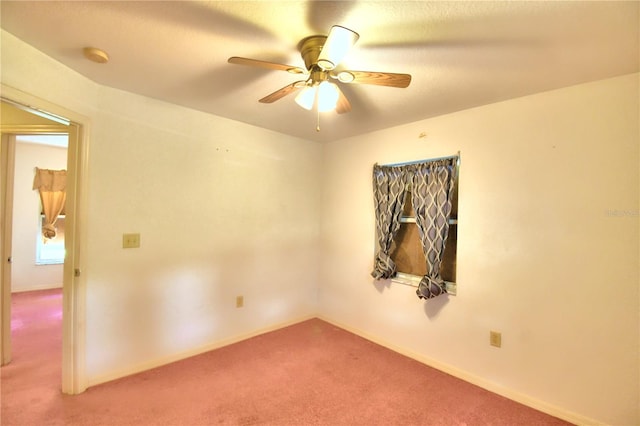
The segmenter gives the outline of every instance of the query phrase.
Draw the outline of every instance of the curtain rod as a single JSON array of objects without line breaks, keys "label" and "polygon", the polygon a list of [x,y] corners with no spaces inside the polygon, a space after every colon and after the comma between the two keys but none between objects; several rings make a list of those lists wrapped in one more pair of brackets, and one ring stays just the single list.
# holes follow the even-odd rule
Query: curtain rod
[{"label": "curtain rod", "polygon": [[460,161],[460,151],[457,151],[459,152],[455,155],[440,157],[421,160],[419,160],[404,162],[397,163],[383,164],[381,166],[391,167],[402,166],[417,164],[434,161],[445,160],[457,158],[459,163]]}]

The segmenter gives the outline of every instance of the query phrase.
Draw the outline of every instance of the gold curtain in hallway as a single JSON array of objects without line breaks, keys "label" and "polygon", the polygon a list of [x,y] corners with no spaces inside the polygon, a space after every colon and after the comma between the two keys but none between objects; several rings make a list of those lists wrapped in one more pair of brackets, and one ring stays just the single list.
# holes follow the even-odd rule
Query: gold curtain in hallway
[{"label": "gold curtain in hallway", "polygon": [[53,239],[56,235],[56,231],[55,224],[59,215],[60,215],[64,208],[66,197],[66,170],[52,170],[36,168],[33,189],[38,189],[45,218],[42,228],[43,237],[47,239]]}]

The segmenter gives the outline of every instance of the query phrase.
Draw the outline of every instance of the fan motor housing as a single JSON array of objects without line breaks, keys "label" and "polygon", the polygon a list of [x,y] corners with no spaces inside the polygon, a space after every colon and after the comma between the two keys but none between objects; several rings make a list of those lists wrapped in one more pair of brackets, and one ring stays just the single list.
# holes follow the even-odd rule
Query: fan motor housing
[{"label": "fan motor housing", "polygon": [[307,70],[312,71],[313,66],[317,64],[318,58],[326,41],[327,36],[318,35],[314,35],[302,39],[298,45],[298,49],[301,53],[301,55],[305,63]]}]

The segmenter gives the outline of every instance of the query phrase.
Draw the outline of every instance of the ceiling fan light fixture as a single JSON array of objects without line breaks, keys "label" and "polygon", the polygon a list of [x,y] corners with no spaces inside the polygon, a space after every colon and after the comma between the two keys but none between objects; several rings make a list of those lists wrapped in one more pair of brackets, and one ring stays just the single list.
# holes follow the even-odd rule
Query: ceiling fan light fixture
[{"label": "ceiling fan light fixture", "polygon": [[351,47],[355,44],[359,37],[359,34],[342,26],[333,26],[330,31],[326,41],[318,58],[317,65],[325,71],[333,70],[344,58]]},{"label": "ceiling fan light fixture", "polygon": [[313,86],[307,86],[302,89],[300,93],[295,97],[295,102],[303,108],[307,110],[311,110],[314,104],[316,96],[317,87]]},{"label": "ceiling fan light fixture", "polygon": [[318,101],[318,111],[323,112],[334,110],[336,108],[339,96],[339,90],[337,86],[333,83],[327,81],[323,81],[318,87],[317,93]]}]

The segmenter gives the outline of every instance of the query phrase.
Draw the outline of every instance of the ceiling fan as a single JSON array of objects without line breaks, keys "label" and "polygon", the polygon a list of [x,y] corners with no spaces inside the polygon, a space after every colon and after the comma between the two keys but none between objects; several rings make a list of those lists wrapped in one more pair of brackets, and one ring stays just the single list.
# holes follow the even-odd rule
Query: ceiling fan
[{"label": "ceiling fan", "polygon": [[351,111],[351,105],[349,101],[337,85],[332,80],[342,83],[351,83],[368,84],[402,88],[407,88],[411,81],[411,75],[394,73],[345,70],[337,70],[336,68],[344,58],[349,50],[360,37],[357,33],[344,27],[335,25],[331,28],[328,36],[316,35],[304,38],[299,42],[298,47],[306,68],[240,57],[232,57],[228,59],[229,63],[283,71],[308,76],[305,80],[296,81],[260,99],[260,103],[272,103],[291,93],[301,90],[296,98],[296,102],[305,109],[310,110],[316,105],[318,112],[334,110],[341,114]]}]

